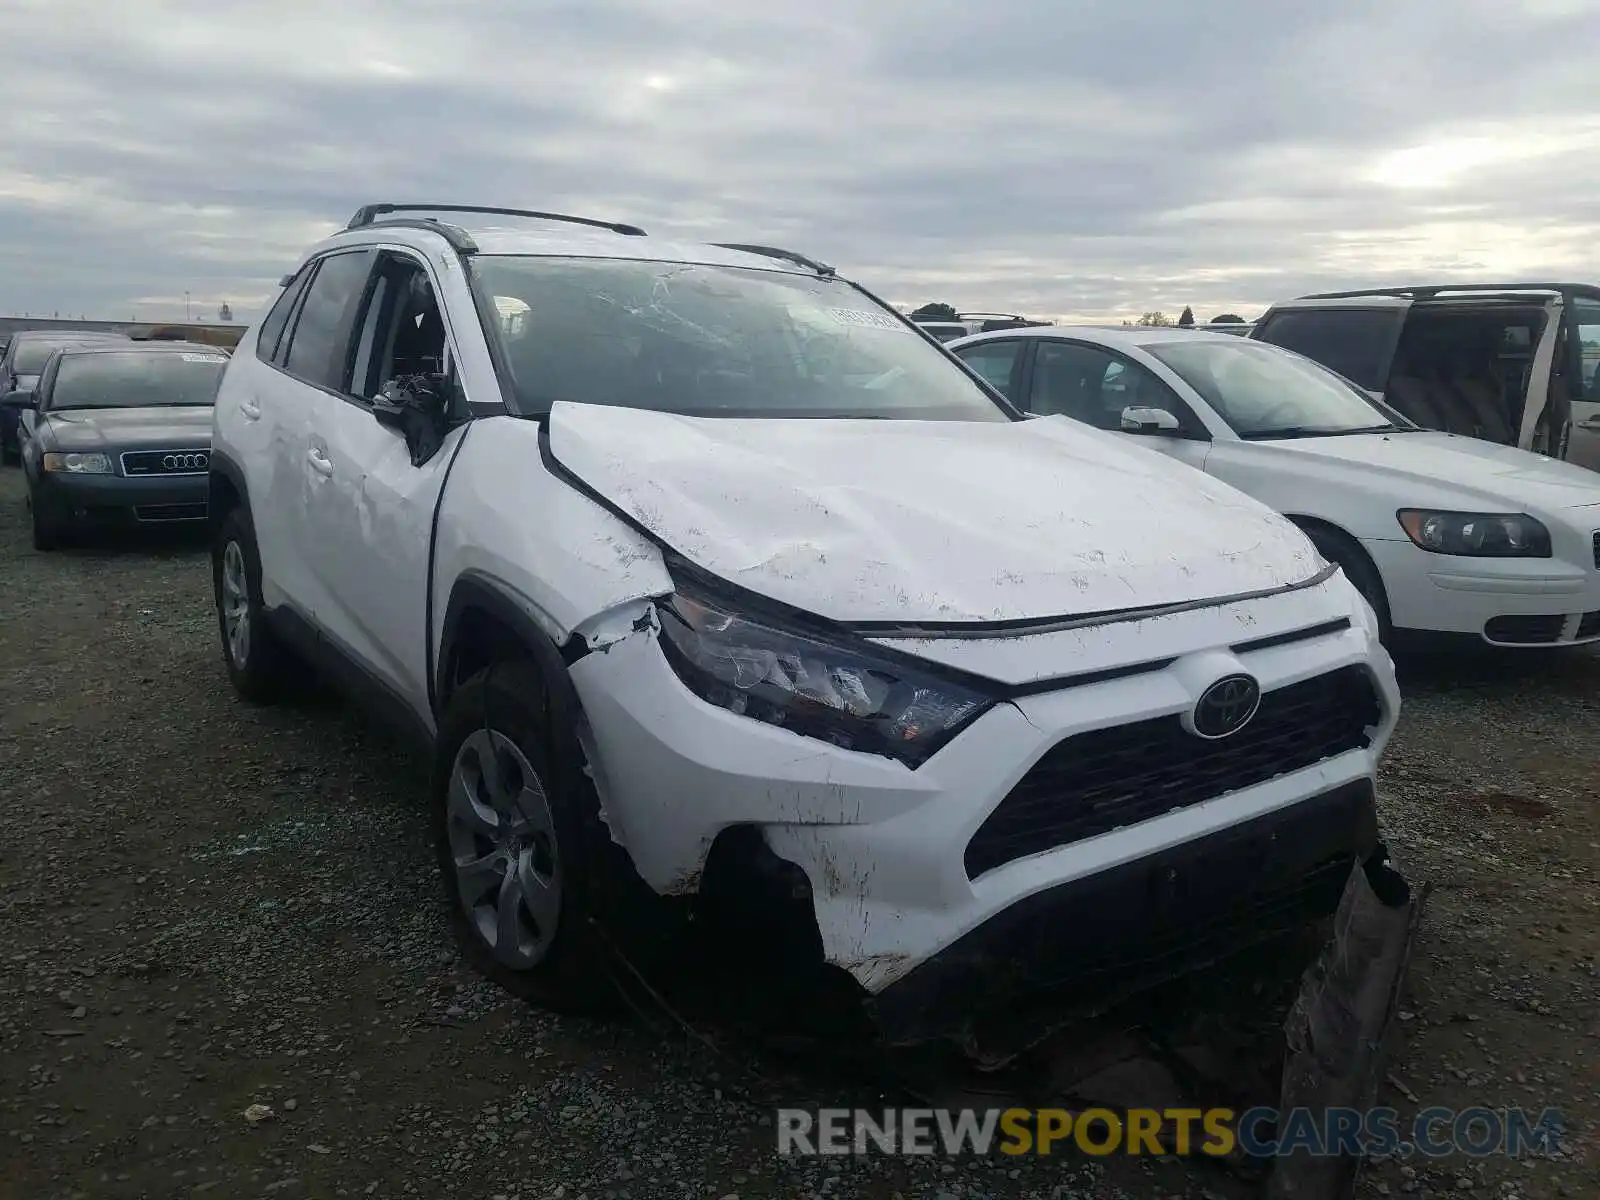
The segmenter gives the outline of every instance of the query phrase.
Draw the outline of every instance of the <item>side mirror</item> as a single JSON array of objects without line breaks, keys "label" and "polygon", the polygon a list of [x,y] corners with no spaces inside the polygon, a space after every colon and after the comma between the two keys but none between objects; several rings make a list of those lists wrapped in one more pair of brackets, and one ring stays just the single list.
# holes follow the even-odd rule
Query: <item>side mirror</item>
[{"label": "side mirror", "polygon": [[378,423],[401,434],[406,441],[413,465],[419,466],[428,461],[438,450],[446,433],[457,423],[452,415],[460,410],[460,388],[451,376],[432,374],[400,377],[387,383],[381,395],[372,401],[371,410]]},{"label": "side mirror", "polygon": [[37,410],[38,404],[36,392],[16,390],[6,393],[0,397],[0,408],[15,410]]},{"label": "side mirror", "polygon": [[1175,415],[1164,409],[1144,407],[1126,407],[1121,411],[1120,424],[1122,431],[1131,433],[1152,434],[1177,433],[1180,428],[1180,423]]}]

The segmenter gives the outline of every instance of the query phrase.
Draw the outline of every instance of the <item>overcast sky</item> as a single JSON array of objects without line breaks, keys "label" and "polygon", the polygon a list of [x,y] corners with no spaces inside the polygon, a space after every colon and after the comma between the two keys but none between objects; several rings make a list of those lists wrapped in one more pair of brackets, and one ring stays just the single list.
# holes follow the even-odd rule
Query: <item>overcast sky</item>
[{"label": "overcast sky", "polygon": [[691,238],[772,241],[832,262],[892,300],[1063,317],[1124,317],[1148,310],[1255,313],[1272,299],[1310,289],[1426,278],[1600,276],[1600,0],[1220,0],[1153,3],[900,0],[643,0],[546,3],[539,0],[184,0],[3,0],[4,103],[0,105],[0,312],[176,319],[191,294],[198,318],[225,300],[249,318],[303,248],[372,199],[500,203],[600,215]]}]

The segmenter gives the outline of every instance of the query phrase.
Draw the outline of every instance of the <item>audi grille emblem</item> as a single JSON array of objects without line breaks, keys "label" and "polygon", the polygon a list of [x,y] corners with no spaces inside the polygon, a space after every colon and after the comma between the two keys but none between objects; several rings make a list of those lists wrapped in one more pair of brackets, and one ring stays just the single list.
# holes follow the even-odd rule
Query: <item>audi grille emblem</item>
[{"label": "audi grille emblem", "polygon": [[210,454],[203,452],[166,454],[161,460],[163,468],[169,471],[202,471],[208,468]]},{"label": "audi grille emblem", "polygon": [[1199,737],[1212,740],[1227,737],[1239,731],[1254,717],[1260,705],[1261,693],[1259,685],[1255,679],[1247,675],[1240,674],[1225,677],[1210,685],[1197,701],[1191,717],[1192,731]]}]

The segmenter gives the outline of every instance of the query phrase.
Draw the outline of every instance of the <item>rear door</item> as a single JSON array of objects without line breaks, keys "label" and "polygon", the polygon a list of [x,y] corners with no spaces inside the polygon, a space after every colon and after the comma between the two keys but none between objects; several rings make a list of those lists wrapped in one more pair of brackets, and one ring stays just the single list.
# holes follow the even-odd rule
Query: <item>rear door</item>
[{"label": "rear door", "polygon": [[1568,302],[1577,360],[1570,390],[1572,427],[1567,459],[1577,464],[1600,472],[1600,300],[1576,296]]},{"label": "rear door", "polygon": [[1029,339],[1012,338],[989,340],[952,350],[970,368],[1015,405],[1022,406],[1022,395]]},{"label": "rear door", "polygon": [[1383,305],[1361,304],[1273,308],[1250,331],[1249,337],[1294,351],[1333,370],[1379,399],[1383,399],[1401,332],[1410,309],[1409,301],[1385,301]]},{"label": "rear door", "polygon": [[292,319],[317,268],[312,261],[294,275],[260,322],[243,353],[228,365],[220,385],[213,412],[213,454],[229,459],[245,474],[251,522],[261,562],[263,602],[271,609],[288,602],[300,605],[299,562],[289,537],[293,510],[300,493],[297,467],[290,459],[293,439],[303,436],[304,408],[301,392],[279,373]]}]

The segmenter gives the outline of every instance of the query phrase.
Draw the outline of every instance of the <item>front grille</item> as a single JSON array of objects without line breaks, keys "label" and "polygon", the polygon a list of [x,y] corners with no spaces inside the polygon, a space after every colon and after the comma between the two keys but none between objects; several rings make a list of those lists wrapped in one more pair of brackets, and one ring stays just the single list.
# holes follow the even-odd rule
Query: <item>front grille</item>
[{"label": "front grille", "polygon": [[186,449],[135,451],[124,452],[121,456],[123,475],[130,477],[166,476],[204,474],[209,468],[209,449],[203,447]]},{"label": "front grille", "polygon": [[1382,716],[1371,676],[1360,666],[1351,666],[1264,693],[1256,716],[1235,735],[1212,742],[1187,733],[1177,714],[1075,735],[1053,746],[991,813],[966,848],[965,866],[971,878],[1016,859],[1147,820],[1305,768],[1338,754],[1370,745],[1368,731]]},{"label": "front grille", "polygon": [[[1130,945],[1109,939],[1095,954],[1079,954],[1070,961],[1042,962],[1034,985],[1053,989],[1075,984],[1085,988],[1136,970],[1159,977],[1177,973],[1184,965],[1227,956],[1242,947],[1288,933],[1334,912],[1352,868],[1353,856],[1341,855],[1310,866],[1303,875],[1254,892],[1244,887],[1233,903],[1221,907],[1197,898],[1192,905],[1155,925]],[[1041,931],[1041,941],[1050,935]]]},{"label": "front grille", "polygon": [[1600,611],[1583,614],[1581,618],[1575,635],[1578,639],[1600,636]]},{"label": "front grille", "polygon": [[203,502],[136,506],[133,511],[136,519],[141,522],[163,522],[170,521],[203,520],[207,515],[207,505]]},{"label": "front grille", "polygon": [[1565,614],[1550,615],[1516,616],[1501,616],[1490,619],[1484,626],[1484,636],[1490,641],[1504,644],[1527,645],[1547,644],[1559,641],[1566,621]]}]

